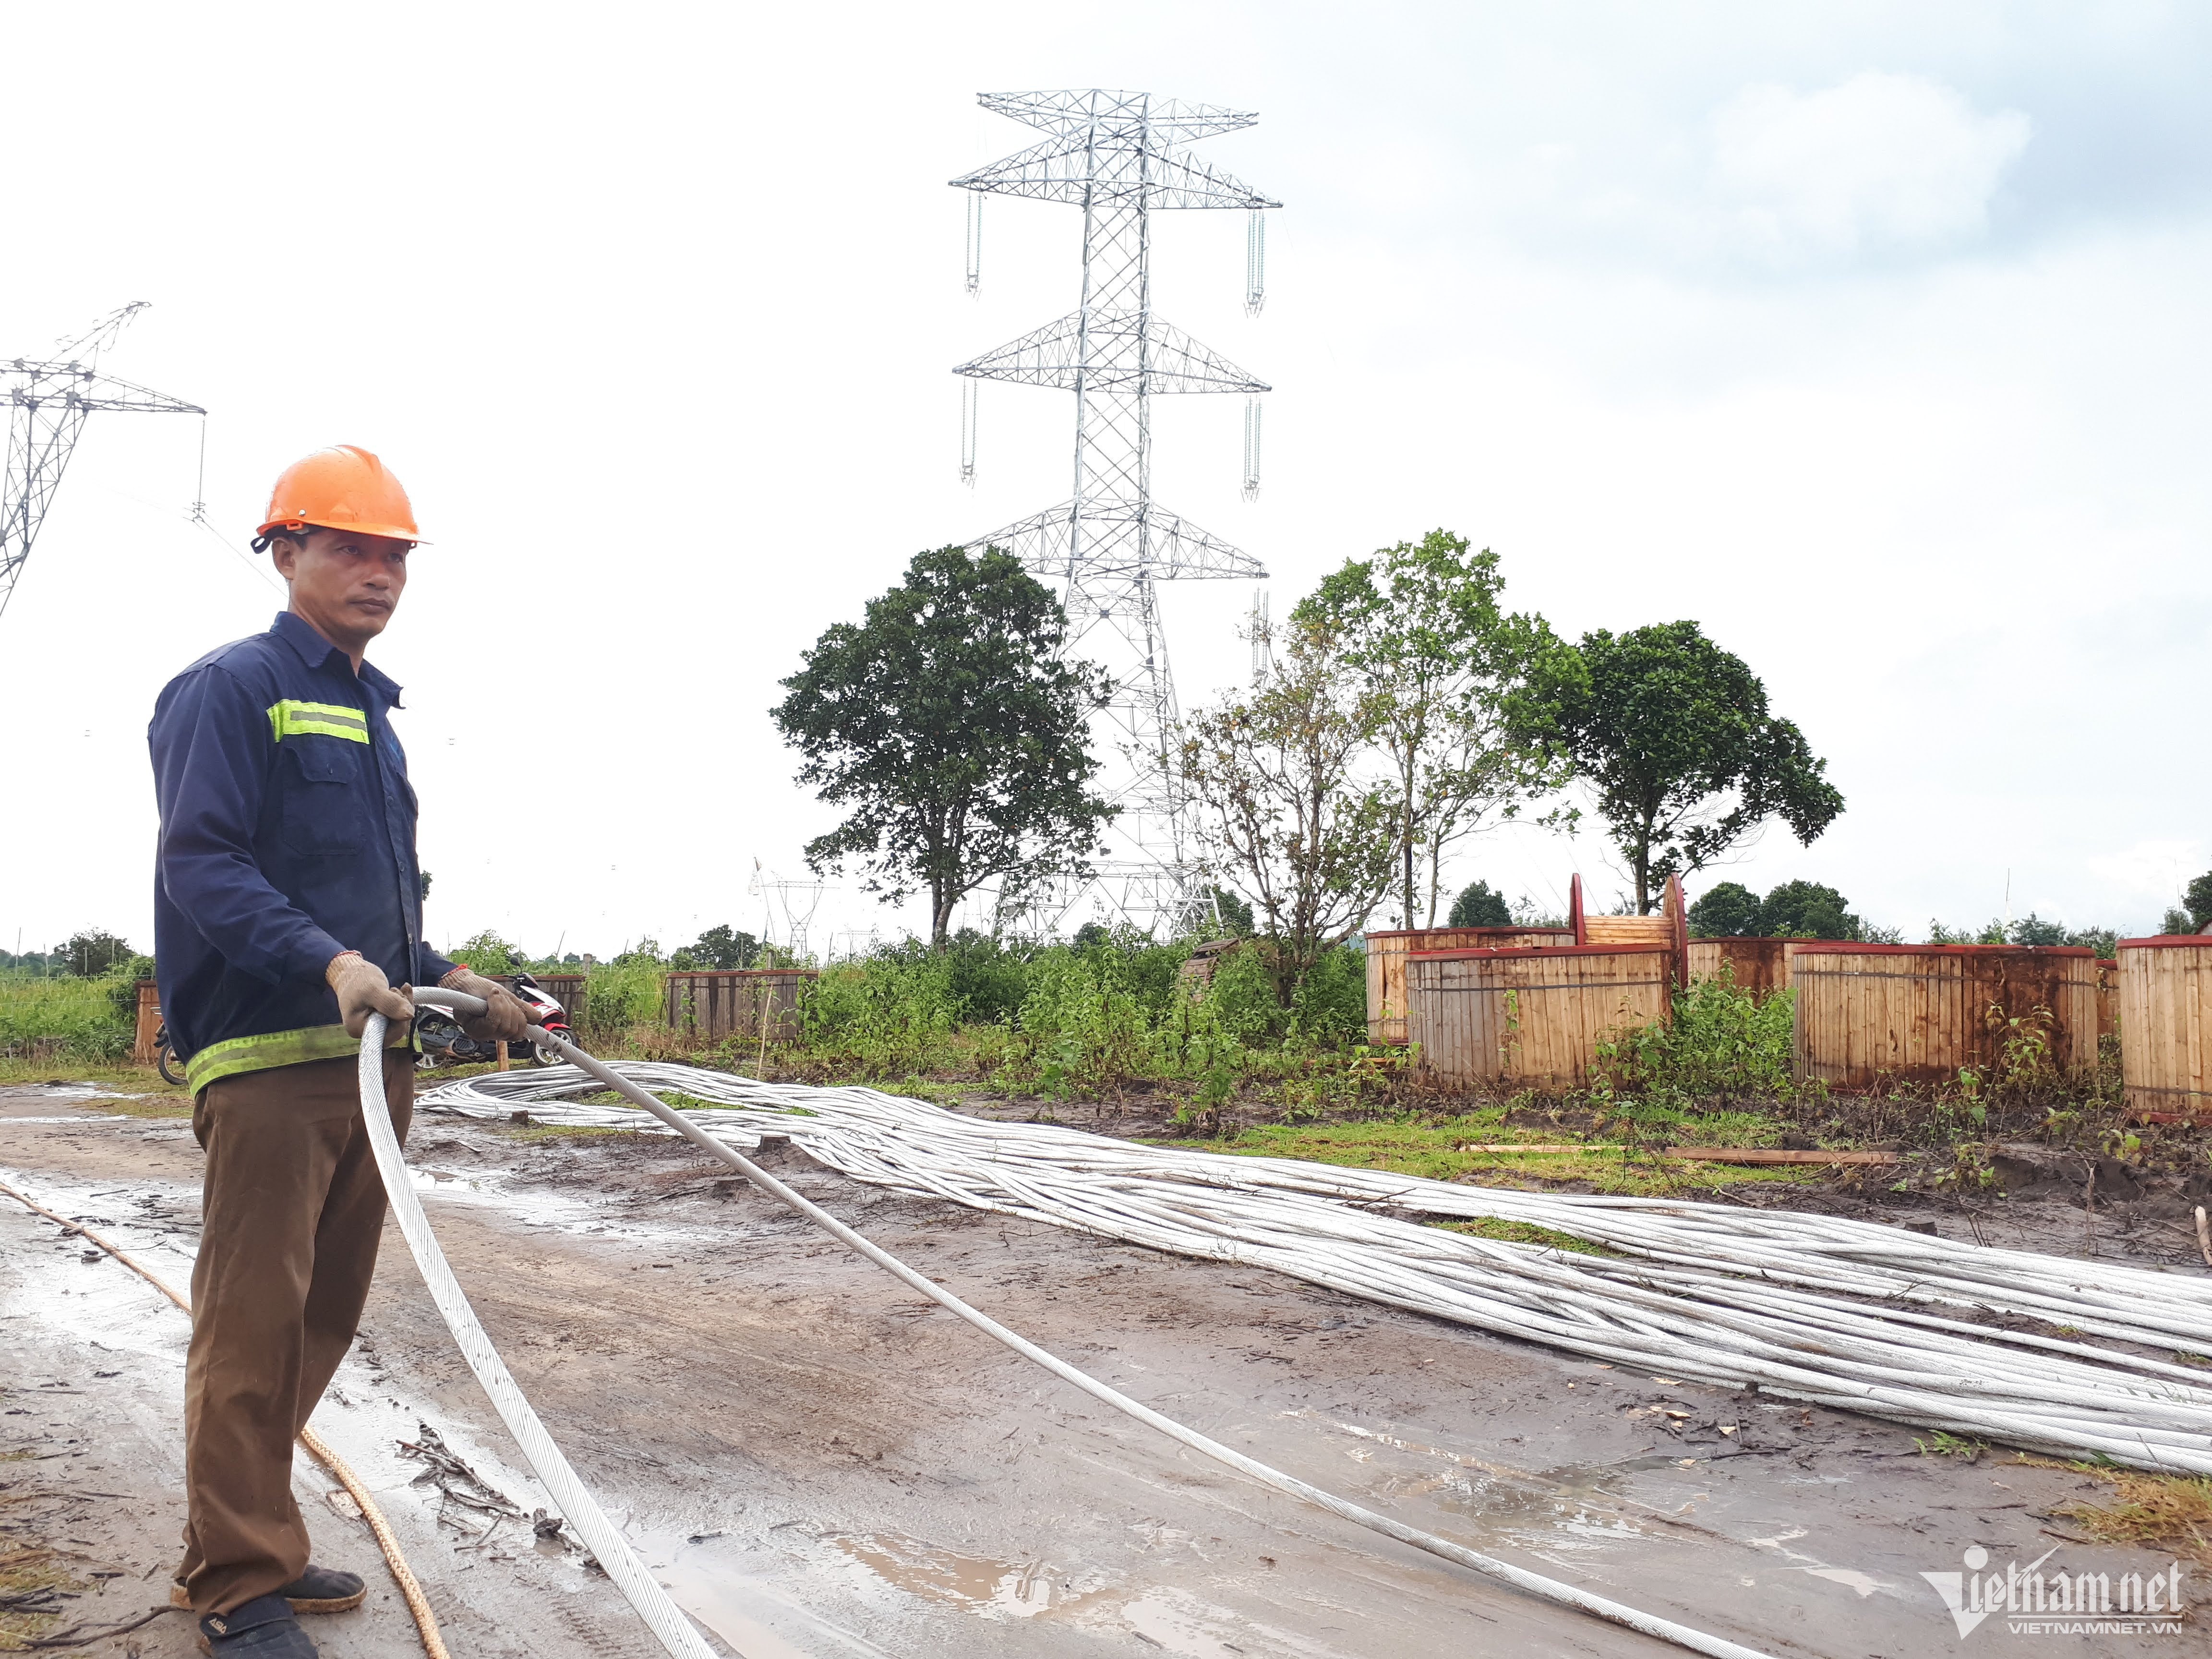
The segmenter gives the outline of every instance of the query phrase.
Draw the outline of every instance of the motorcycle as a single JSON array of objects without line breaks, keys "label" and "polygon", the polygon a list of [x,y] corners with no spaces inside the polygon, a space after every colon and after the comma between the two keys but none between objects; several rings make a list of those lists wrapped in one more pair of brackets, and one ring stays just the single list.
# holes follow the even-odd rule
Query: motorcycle
[{"label": "motorcycle", "polygon": [[156,1067],[163,1079],[173,1085],[183,1086],[186,1080],[185,1065],[175,1054],[170,1036],[164,1022],[158,1026],[155,1039]]},{"label": "motorcycle", "polygon": [[[416,1065],[425,1070],[442,1065],[495,1062],[499,1057],[497,1041],[471,1038],[448,1011],[427,1005],[416,1010],[414,1028],[422,1049]],[[523,1004],[532,1024],[567,1042],[574,1040],[562,1004],[526,973],[491,976],[511,990]],[[566,1063],[557,1050],[547,1046],[526,1042],[508,1043],[508,1058],[522,1058],[539,1067]]]}]

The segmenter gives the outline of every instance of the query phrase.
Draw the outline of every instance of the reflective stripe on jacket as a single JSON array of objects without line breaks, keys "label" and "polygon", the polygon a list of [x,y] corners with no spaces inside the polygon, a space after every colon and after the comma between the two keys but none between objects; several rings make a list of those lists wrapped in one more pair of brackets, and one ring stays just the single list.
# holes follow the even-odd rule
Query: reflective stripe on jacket
[{"label": "reflective stripe on jacket", "polygon": [[161,820],[155,898],[157,975],[164,1019],[195,1091],[223,1075],[355,1054],[323,974],[333,956],[354,949],[383,969],[392,983],[434,983],[454,965],[421,944],[420,891],[415,842],[416,806],[401,747],[386,719],[401,690],[371,665],[356,676],[347,656],[288,611],[265,633],[235,641],[205,656],[165,687],[148,732]]}]

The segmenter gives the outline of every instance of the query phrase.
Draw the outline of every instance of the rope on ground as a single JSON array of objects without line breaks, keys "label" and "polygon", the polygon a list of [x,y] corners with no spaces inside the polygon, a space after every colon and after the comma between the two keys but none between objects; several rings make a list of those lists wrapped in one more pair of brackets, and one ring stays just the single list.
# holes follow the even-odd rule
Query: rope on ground
[{"label": "rope on ground", "polygon": [[[426,1653],[433,1659],[451,1659],[425,1593],[404,1559],[400,1545],[369,1489],[342,1456],[309,1427],[298,1435],[299,1443],[338,1480],[358,1506],[410,1610]],[[0,1182],[0,1191],[63,1228],[64,1233],[84,1237],[149,1283],[189,1316],[190,1302],[147,1267],[93,1229],[54,1212],[5,1182]],[[147,1618],[100,1636],[119,1634],[151,1620],[152,1613]],[[72,1638],[67,1645],[92,1638]],[[33,1646],[54,1644],[34,1641]]]},{"label": "rope on ground", "polygon": [[[1769,1659],[1759,1651],[1640,1611],[1465,1547],[1352,1503],[1259,1462],[1172,1419],[1079,1370],[986,1316],[922,1273],[908,1267],[630,1081],[557,1035],[532,1026],[528,1040],[556,1049],[582,1073],[613,1089],[850,1248],[969,1324],[1097,1400],[1199,1452],[1261,1483],[1391,1539],[1513,1587],[1532,1596],[1638,1632],[1714,1659]],[[381,1073],[371,1045],[381,1042],[377,1017],[372,1015],[361,1067],[365,1105],[371,1088],[381,1089]],[[484,1004],[459,994],[416,990],[416,1000],[481,1011]],[[380,1115],[371,1109],[367,1115],[374,1126]]]}]

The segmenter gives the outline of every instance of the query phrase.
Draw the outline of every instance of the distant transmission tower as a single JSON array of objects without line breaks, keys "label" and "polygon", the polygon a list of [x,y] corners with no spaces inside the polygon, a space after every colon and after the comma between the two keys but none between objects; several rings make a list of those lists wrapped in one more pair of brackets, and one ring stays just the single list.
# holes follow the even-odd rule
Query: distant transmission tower
[{"label": "distant transmission tower", "polygon": [[[1100,871],[1105,906],[1140,926],[1178,927],[1194,922],[1211,898],[1191,852],[1178,756],[1179,713],[1155,589],[1163,580],[1261,578],[1267,573],[1255,559],[1152,502],[1149,398],[1157,393],[1243,393],[1247,398],[1243,487],[1248,498],[1258,490],[1258,396],[1270,387],[1152,313],[1149,286],[1149,213],[1155,209],[1241,209],[1249,210],[1244,305],[1255,314],[1264,295],[1261,210],[1281,205],[1174,145],[1252,126],[1257,114],[1155,99],[1147,94],[1092,89],[980,94],[981,106],[1048,132],[1048,140],[951,182],[956,188],[1079,205],[1084,214],[1081,301],[1077,312],[956,368],[957,375],[1072,390],[1076,399],[1073,487],[1070,500],[968,544],[1000,547],[1061,590],[1073,644],[1104,623],[1122,642],[1105,665],[1117,688],[1107,721],[1130,761],[1130,775],[1109,793],[1120,810],[1113,831],[1122,845]],[[980,203],[971,201],[969,289],[979,281]],[[973,475],[973,402],[963,422],[963,477]],[[1054,927],[1081,895],[1060,891]]]},{"label": "distant transmission tower", "polygon": [[3,487],[0,487],[0,611],[3,613],[88,416],[94,411],[206,414],[200,407],[96,373],[99,355],[148,302],[125,305],[79,337],[58,343],[58,361],[19,359],[0,362],[0,380],[8,389],[10,419]]}]

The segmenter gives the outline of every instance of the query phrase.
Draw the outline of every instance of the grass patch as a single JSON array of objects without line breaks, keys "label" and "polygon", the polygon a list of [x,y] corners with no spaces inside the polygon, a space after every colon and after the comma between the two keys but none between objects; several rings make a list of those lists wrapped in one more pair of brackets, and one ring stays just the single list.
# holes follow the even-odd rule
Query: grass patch
[{"label": "grass patch", "polygon": [[[53,1552],[40,1547],[0,1551],[0,1600],[11,1601],[46,1589],[81,1592],[90,1586],[76,1578],[60,1565]],[[58,1606],[50,1611],[0,1611],[0,1650],[24,1651],[27,1643],[53,1626],[69,1609]]]},{"label": "grass patch", "polygon": [[1460,1221],[1428,1223],[1440,1229],[1503,1242],[1526,1244],[1592,1255],[1617,1256],[1621,1253],[1573,1235],[1526,1222],[1500,1218],[1478,1218]]},{"label": "grass patch", "polygon": [[2099,1542],[2160,1547],[2212,1565],[2212,1477],[2154,1474],[2088,1463],[2063,1463],[2023,1457],[2043,1467],[2060,1468],[2103,1481],[2112,1489],[2112,1500],[2103,1504],[2081,1500],[2055,1508],[2052,1514],[2070,1521]]},{"label": "grass patch", "polygon": [[575,1138],[636,1134],[641,1130],[621,1126],[572,1125],[533,1123],[529,1125],[501,1125],[497,1127],[510,1138],[521,1140],[543,1140],[559,1138]]},{"label": "grass patch", "polygon": [[[1504,1128],[1503,1106],[1457,1115],[1402,1121],[1253,1126],[1224,1139],[1175,1142],[1195,1149],[1382,1170],[1437,1180],[1519,1186],[1578,1182],[1604,1193],[1628,1195],[1673,1195],[1692,1188],[1759,1182],[1820,1181],[1826,1172],[1818,1165],[1742,1166],[1659,1161],[1645,1150],[1601,1146],[1563,1154],[1468,1150],[1471,1145],[1522,1140],[1539,1145],[1565,1145],[1585,1138],[1560,1129]],[[1710,1121],[1692,1114],[1674,1113],[1669,1139],[1685,1144],[1743,1144],[1713,1140],[1707,1136],[1751,1115],[1723,1112]]]}]

